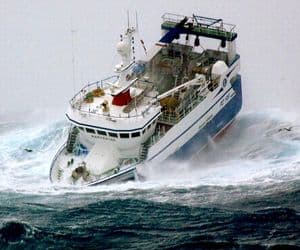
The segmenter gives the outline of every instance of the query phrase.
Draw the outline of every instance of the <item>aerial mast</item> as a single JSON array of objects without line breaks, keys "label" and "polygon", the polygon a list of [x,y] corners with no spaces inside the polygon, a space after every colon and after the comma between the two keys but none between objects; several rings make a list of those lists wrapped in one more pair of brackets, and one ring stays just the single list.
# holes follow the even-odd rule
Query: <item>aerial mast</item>
[{"label": "aerial mast", "polygon": [[71,29],[72,43],[72,70],[73,86],[73,91],[75,95],[76,87],[75,71],[75,59],[74,44],[74,38],[76,31],[77,30]]}]

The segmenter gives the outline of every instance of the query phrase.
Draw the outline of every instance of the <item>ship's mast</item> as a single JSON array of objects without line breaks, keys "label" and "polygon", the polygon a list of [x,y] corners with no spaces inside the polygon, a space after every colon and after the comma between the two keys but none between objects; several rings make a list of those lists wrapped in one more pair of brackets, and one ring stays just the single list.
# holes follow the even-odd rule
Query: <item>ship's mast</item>
[{"label": "ship's mast", "polygon": [[116,86],[121,87],[127,85],[128,85],[128,81],[130,81],[129,77],[130,75],[130,67],[135,61],[135,45],[134,47],[135,40],[134,36],[137,31],[137,15],[136,18],[136,28],[132,27],[130,27],[129,12],[127,10],[127,29],[125,33],[125,34],[120,36],[120,41],[117,45],[116,47],[117,51],[121,58],[121,62],[115,66],[115,72],[119,74],[119,79]]}]

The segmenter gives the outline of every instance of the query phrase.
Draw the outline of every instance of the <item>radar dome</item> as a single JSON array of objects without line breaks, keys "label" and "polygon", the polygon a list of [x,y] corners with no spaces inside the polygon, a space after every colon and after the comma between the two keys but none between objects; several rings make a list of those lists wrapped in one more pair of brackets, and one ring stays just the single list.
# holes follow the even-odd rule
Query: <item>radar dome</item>
[{"label": "radar dome", "polygon": [[130,48],[128,44],[126,42],[122,41],[120,41],[117,45],[116,47],[117,51],[120,55],[126,55],[130,52]]},{"label": "radar dome", "polygon": [[211,75],[216,77],[222,75],[228,70],[228,66],[227,65],[224,61],[220,60],[219,60],[213,65],[211,73],[213,74]]}]

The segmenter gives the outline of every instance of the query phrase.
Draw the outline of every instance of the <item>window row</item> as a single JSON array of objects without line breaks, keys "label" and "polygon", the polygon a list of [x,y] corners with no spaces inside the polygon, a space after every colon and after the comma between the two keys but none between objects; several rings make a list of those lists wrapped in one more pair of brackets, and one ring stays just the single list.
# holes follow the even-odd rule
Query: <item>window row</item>
[{"label": "window row", "polygon": [[131,133],[122,133],[108,132],[101,130],[97,130],[89,128],[79,127],[78,128],[83,131],[85,131],[88,133],[92,134],[96,134],[104,136],[109,136],[109,137],[126,139],[127,138],[135,138],[141,136],[141,133],[143,134],[153,126],[154,126],[155,123],[151,123],[153,124],[150,124],[141,132],[140,131]]}]

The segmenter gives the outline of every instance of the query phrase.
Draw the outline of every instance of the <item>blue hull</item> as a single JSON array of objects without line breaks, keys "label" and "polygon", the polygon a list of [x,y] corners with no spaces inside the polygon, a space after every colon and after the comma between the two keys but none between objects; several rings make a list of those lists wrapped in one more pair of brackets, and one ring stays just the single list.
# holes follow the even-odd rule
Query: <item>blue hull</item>
[{"label": "blue hull", "polygon": [[227,126],[230,122],[234,120],[234,119],[241,109],[242,105],[242,96],[241,77],[242,76],[238,75],[237,79],[232,86],[236,93],[236,95],[226,104],[222,110],[218,112],[216,116],[209,122],[194,136],[188,141],[177,151],[171,156],[168,158],[179,160],[186,160],[192,155],[196,153],[208,143],[208,139],[209,137],[213,138]]}]

